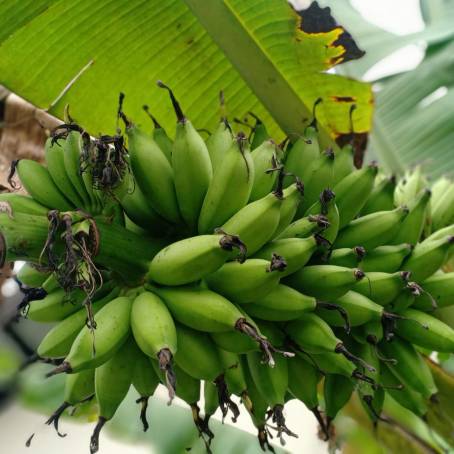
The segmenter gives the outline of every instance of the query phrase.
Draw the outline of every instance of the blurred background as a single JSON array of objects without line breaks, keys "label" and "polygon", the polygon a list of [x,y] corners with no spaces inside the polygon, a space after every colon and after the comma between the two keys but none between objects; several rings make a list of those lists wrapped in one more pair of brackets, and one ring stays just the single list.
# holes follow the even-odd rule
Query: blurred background
[{"label": "blurred background", "polygon": [[[450,0],[326,0],[318,3],[330,7],[336,20],[345,26],[366,53],[364,58],[336,67],[341,74],[373,82],[376,99],[374,127],[369,139],[367,160],[374,159],[396,172],[421,163],[426,173],[434,178],[444,174],[451,175],[454,168],[454,94],[454,1]],[[0,334],[0,429],[2,444],[9,453],[17,454],[33,450],[34,454],[59,452],[64,449],[69,453],[88,452],[88,441],[95,421],[95,409],[89,404],[71,418],[65,418],[61,423],[62,431],[69,434],[66,438],[58,437],[53,428],[45,425],[46,418],[61,402],[63,386],[62,377],[42,379],[49,366],[34,363],[18,373],[20,367],[32,353],[48,327],[26,320],[14,321],[16,306],[23,298],[13,277],[22,264],[5,266],[0,277],[0,322],[3,328]],[[338,446],[346,453],[382,453],[406,449],[412,452],[452,452],[453,440],[452,428],[432,430],[434,424],[416,421],[407,413],[396,407],[392,416],[398,423],[393,428],[381,424],[375,429],[370,427],[357,401],[351,403],[338,422],[337,440],[329,446],[319,440],[316,421],[303,405],[293,400],[286,408],[288,426],[301,434],[299,439],[290,438],[282,451],[320,453],[332,451]],[[101,437],[101,452],[155,453],[204,452],[204,448],[192,426],[191,413],[181,401],[167,407],[165,391],[160,389],[149,408],[151,427],[147,434],[142,433],[138,421],[138,409],[132,393]],[[0,87],[0,184],[5,184],[11,160],[26,156],[40,161],[46,135],[42,125],[49,130],[56,124],[55,119],[38,110],[15,95]],[[234,427],[229,419],[222,424],[216,413],[214,453],[261,453],[255,439],[255,428],[244,413]],[[437,376],[449,402],[454,379],[448,373],[454,369],[451,357],[436,358],[444,366]],[[306,8],[311,1],[293,0],[295,7]],[[30,449],[24,445],[34,432]]]}]

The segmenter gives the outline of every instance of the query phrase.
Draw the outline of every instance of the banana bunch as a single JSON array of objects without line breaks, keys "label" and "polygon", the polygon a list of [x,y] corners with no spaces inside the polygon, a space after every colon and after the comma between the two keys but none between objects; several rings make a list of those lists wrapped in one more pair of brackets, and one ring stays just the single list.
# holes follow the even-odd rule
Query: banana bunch
[{"label": "banana bunch", "polygon": [[[208,422],[217,409],[236,420],[243,405],[257,429],[261,449],[274,451],[269,439],[273,429],[282,443],[285,436],[297,436],[285,421],[285,404],[294,398],[303,402],[316,418],[327,441],[331,437],[333,421],[355,392],[360,398],[371,420],[378,424],[387,393],[420,418],[426,417],[429,399],[435,403],[438,391],[424,357],[432,352],[454,352],[454,330],[438,319],[436,309],[454,304],[454,274],[443,269],[454,252],[454,184],[442,177],[429,188],[420,167],[408,172],[401,180],[381,174],[376,163],[355,170],[351,148],[320,150],[315,120],[294,143],[277,145],[259,119],[249,138],[242,132],[234,134],[224,114],[210,137],[205,141],[185,114],[169,87],[159,82],[169,93],[177,118],[176,135],[172,140],[147,108],[156,129],[150,135],[124,115],[121,95],[117,118],[125,123],[125,134],[92,138],[72,120],[56,129],[46,144],[46,166],[24,160],[13,165],[28,196],[12,192],[0,194],[1,261],[25,260],[28,264],[17,274],[25,296],[18,313],[34,321],[55,323],[37,348],[36,358],[55,365],[47,376],[63,373],[67,376],[63,403],[47,421],[59,431],[59,419],[66,409],[95,398],[98,406],[98,420],[89,446],[92,453],[98,450],[100,429],[112,418],[132,385],[137,392],[143,429],[147,431],[147,404],[160,383],[168,388],[169,404],[177,396],[190,406],[195,427],[209,452],[213,435]],[[204,409],[198,406],[203,393]]]}]

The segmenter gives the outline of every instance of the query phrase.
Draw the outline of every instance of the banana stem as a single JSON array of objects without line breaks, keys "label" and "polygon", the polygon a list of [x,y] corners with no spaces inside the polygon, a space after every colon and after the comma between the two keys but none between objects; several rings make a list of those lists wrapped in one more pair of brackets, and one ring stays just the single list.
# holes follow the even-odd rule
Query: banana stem
[{"label": "banana stem", "polygon": [[47,426],[53,424],[58,436],[63,437],[61,438],[66,437],[67,433],[63,434],[59,432],[59,427],[58,429],[59,421],[59,420],[64,411],[71,406],[68,402],[63,402],[57,409],[50,417],[46,422]]},{"label": "banana stem", "polygon": [[99,449],[99,436],[101,431],[103,427],[107,421],[105,417],[99,416],[98,421],[96,425],[90,440],[90,453],[92,454],[96,453]]},{"label": "banana stem", "polygon": [[223,422],[229,410],[233,413],[232,422],[236,423],[238,416],[239,418],[240,412],[238,406],[230,399],[230,395],[224,378],[224,374],[220,374],[214,381],[218,392],[218,399],[222,414],[222,418]]},{"label": "banana stem", "polygon": [[148,404],[149,396],[143,396],[136,400],[136,403],[141,403],[140,419],[143,425],[143,431],[145,432],[149,429],[149,425],[146,414],[148,406]]}]

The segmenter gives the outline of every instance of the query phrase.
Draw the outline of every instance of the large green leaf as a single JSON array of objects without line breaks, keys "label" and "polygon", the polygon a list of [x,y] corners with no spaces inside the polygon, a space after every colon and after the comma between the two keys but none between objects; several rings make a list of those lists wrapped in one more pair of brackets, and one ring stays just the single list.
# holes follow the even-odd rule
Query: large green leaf
[{"label": "large green leaf", "polygon": [[[376,108],[373,131],[370,137],[371,151],[368,156],[376,157],[392,172],[401,173],[409,166],[423,162],[425,171],[434,178],[447,173],[451,173],[454,166],[454,154],[452,153],[454,113],[454,30],[454,0],[421,0],[422,15],[426,25],[421,32],[400,36],[387,32],[368,22],[353,8],[348,0],[338,0],[334,2],[327,0],[322,3],[331,5],[335,16],[345,22],[367,52],[365,58],[347,63],[338,70],[343,74],[359,77],[381,59],[407,44],[424,42],[428,47],[424,59],[418,67],[411,71],[381,80],[379,90],[376,95]],[[445,95],[439,98],[433,94]]]},{"label": "large green leaf", "polygon": [[321,95],[325,100],[317,114],[325,130],[332,136],[349,130],[348,115],[349,103],[337,100],[352,98],[357,105],[355,124],[357,132],[369,130],[372,106],[370,86],[322,71],[331,65],[343,60],[346,51],[340,38],[345,29],[336,26],[326,33],[305,33],[297,28],[302,22],[285,0],[251,0],[247,2],[214,0],[209,2],[187,1],[196,15],[180,0],[100,0],[40,1],[41,7],[36,6],[23,17],[22,8],[10,8],[8,15],[0,15],[0,30],[8,20],[9,28],[0,47],[0,82],[41,108],[47,108],[68,84],[89,62],[94,62],[80,76],[65,96],[50,111],[61,118],[65,103],[70,103],[72,115],[93,133],[114,131],[117,99],[120,91],[127,93],[125,111],[138,122],[146,121],[140,106],[147,102],[158,119],[167,126],[174,125],[174,120],[166,93],[155,86],[156,80],[161,79],[174,89],[184,108],[198,127],[212,129],[218,120],[217,103],[219,90],[224,90],[230,117],[241,117],[252,111],[270,125],[273,133],[278,131],[276,123],[287,133],[299,133],[310,119],[313,102]]}]

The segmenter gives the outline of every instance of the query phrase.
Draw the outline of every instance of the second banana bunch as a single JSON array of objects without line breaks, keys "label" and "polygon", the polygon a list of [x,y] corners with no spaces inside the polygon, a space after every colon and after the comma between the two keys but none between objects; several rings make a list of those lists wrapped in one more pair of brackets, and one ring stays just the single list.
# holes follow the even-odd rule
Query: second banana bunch
[{"label": "second banana bunch", "polygon": [[[59,430],[59,418],[66,410],[94,398],[98,407],[98,420],[91,439],[90,451],[97,452],[101,427],[112,418],[132,385],[137,392],[143,429],[147,431],[147,403],[160,383],[167,387],[170,401],[177,395],[191,407],[195,426],[208,451],[214,435],[208,422],[217,409],[236,420],[242,403],[257,429],[261,449],[273,451],[269,438],[274,430],[279,439],[295,435],[299,427],[289,428],[285,419],[285,404],[294,398],[302,401],[317,419],[325,440],[333,435],[333,420],[356,392],[371,420],[378,423],[389,398],[423,419],[438,392],[425,356],[435,352],[454,352],[454,330],[437,318],[437,310],[454,304],[454,275],[447,267],[454,252],[454,184],[444,177],[430,185],[418,167],[400,179],[382,174],[375,163],[355,170],[351,148],[320,149],[315,120],[294,143],[276,145],[258,118],[249,138],[241,132],[234,135],[225,117],[205,141],[186,116],[169,88],[160,83],[169,92],[178,121],[173,141],[153,116],[154,133],[145,133],[119,109],[118,119],[125,123],[125,134],[93,138],[71,119],[55,130],[46,145],[45,166],[25,159],[14,163],[9,180],[15,188],[14,170],[30,196],[11,191],[0,195],[1,262],[20,260],[27,262],[17,275],[25,295],[18,314],[35,321],[55,323],[39,345],[35,358],[55,365],[48,375],[67,374],[64,401],[47,422]],[[204,408],[198,406],[203,392]]]}]

